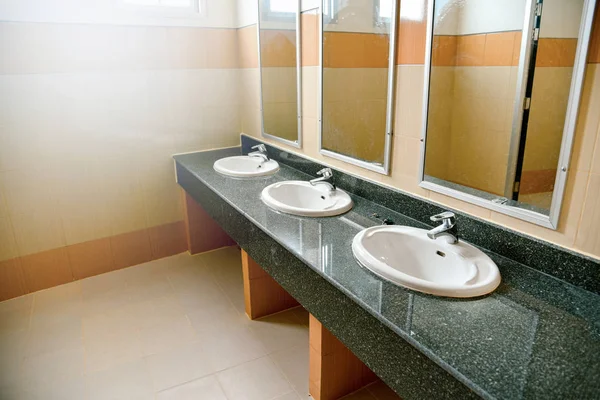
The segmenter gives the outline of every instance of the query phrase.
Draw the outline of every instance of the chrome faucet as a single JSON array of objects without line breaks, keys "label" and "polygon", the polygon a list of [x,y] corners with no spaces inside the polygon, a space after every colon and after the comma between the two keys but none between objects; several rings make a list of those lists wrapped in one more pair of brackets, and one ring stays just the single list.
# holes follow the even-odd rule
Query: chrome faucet
[{"label": "chrome faucet", "polygon": [[263,160],[261,164],[270,160],[268,156],[267,150],[265,145],[263,144],[258,144],[260,145],[253,146],[252,149],[256,149],[257,151],[252,152],[248,153],[249,158],[250,157],[255,157],[260,158]]},{"label": "chrome faucet", "polygon": [[[328,186],[330,191],[331,192],[335,191],[336,187],[334,183],[333,182],[333,173],[331,169],[329,168],[325,168],[317,172],[317,175],[319,175],[322,177],[310,180],[309,183],[314,186],[314,185],[319,184],[324,184]],[[331,180],[331,182],[328,181]]]},{"label": "chrome faucet", "polygon": [[444,212],[430,217],[431,221],[436,222],[442,221],[442,225],[439,226],[429,231],[427,235],[430,239],[434,240],[441,236],[448,236],[450,239],[449,243],[453,243],[454,244],[458,242],[458,231],[455,218],[455,214],[451,212]]}]

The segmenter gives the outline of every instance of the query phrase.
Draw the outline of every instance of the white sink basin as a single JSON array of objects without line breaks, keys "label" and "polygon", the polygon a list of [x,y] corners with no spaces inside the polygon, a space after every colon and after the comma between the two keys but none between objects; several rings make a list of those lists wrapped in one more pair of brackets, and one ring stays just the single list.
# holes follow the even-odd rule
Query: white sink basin
[{"label": "white sink basin", "polygon": [[448,243],[444,236],[434,240],[428,238],[426,230],[402,226],[376,226],[362,231],[355,236],[352,246],[353,253],[358,262],[376,274],[398,285],[422,292],[440,296],[465,298],[488,294],[497,288],[501,279],[497,266],[488,256],[472,245],[462,242],[454,244]]},{"label": "white sink basin", "polygon": [[275,173],[279,170],[279,164],[274,160],[265,161],[262,159],[257,157],[241,156],[233,156],[231,157],[223,158],[216,161],[213,166],[216,171],[224,175],[235,177],[255,177],[271,175]]},{"label": "white sink basin", "polygon": [[308,182],[304,181],[284,181],[267,186],[261,193],[261,199],[268,206],[278,211],[299,216],[316,217],[322,217],[333,216],[345,213],[353,207],[353,203],[349,195],[345,192],[339,189],[332,192],[326,184],[320,184],[312,185]]}]

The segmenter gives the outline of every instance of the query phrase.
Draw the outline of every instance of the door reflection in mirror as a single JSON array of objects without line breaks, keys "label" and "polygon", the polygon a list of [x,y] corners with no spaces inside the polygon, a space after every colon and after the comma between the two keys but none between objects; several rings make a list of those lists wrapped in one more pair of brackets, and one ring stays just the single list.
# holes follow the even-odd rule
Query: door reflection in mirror
[{"label": "door reflection in mirror", "polygon": [[570,141],[565,148],[563,132],[572,131],[567,112],[571,102],[576,111],[580,99],[572,97],[573,87],[581,86],[582,76],[574,77],[578,45],[586,51],[589,37],[580,38],[586,1],[540,0],[435,0],[433,15],[433,36],[431,40],[430,66],[424,170],[424,181],[434,183],[501,204],[523,208],[549,216],[562,148],[570,149]]}]

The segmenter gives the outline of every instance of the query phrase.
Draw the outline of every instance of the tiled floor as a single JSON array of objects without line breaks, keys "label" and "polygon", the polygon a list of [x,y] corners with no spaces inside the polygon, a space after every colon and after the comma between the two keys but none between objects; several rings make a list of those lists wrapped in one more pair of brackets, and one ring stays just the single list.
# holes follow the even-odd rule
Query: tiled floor
[{"label": "tiled floor", "polygon": [[[287,400],[308,398],[308,313],[299,308],[256,321],[248,320],[244,312],[240,251],[234,247],[196,256],[183,254],[90,278],[0,303],[0,400],[38,399],[77,400],[208,399],[212,400],[271,399]],[[348,397],[353,400],[379,400],[396,398],[385,385],[378,383]]]}]

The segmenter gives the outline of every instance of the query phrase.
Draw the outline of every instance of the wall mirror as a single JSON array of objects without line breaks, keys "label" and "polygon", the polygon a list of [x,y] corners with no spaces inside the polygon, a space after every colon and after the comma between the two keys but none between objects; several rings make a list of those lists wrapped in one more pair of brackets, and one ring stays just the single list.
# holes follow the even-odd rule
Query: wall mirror
[{"label": "wall mirror", "polygon": [[564,191],[585,70],[587,53],[594,10],[594,0],[434,0],[429,4],[424,113],[425,123],[422,142],[421,186],[466,201],[541,225],[556,229]]},{"label": "wall mirror", "polygon": [[301,147],[301,76],[300,53],[300,0],[258,0],[258,37],[262,127],[262,133],[264,137],[268,137],[295,147]]},{"label": "wall mirror", "polygon": [[321,89],[320,108],[320,153],[384,174],[389,174],[394,106],[393,102],[394,86],[397,0],[323,0],[322,5],[320,37],[320,85]]}]

